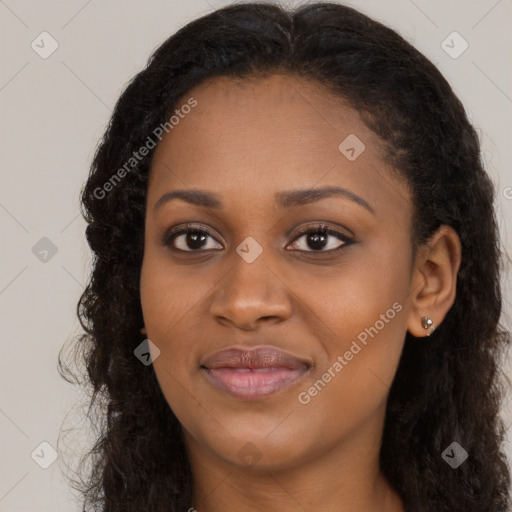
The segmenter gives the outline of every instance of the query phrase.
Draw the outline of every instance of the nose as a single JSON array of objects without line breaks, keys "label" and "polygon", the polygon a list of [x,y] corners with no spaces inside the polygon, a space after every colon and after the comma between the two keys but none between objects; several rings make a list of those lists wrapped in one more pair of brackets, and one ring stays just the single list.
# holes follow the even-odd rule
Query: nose
[{"label": "nose", "polygon": [[210,311],[216,321],[224,325],[235,326],[243,330],[252,330],[256,328],[263,322],[279,323],[290,317],[292,309],[288,288],[274,271],[269,268],[265,261],[261,256],[255,262],[247,263],[235,253],[235,261],[233,267],[224,278],[215,293],[211,305]]}]

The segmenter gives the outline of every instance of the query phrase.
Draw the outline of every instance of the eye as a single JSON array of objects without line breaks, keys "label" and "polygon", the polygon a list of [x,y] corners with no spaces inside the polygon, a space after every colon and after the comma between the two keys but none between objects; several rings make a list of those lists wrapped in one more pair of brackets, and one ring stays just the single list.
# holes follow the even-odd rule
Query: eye
[{"label": "eye", "polygon": [[188,252],[196,252],[202,250],[215,250],[223,247],[217,242],[218,247],[205,245],[208,238],[215,240],[213,236],[210,232],[204,229],[200,229],[193,225],[186,225],[177,230],[171,230],[164,236],[163,241],[164,245],[169,246],[181,251]]},{"label": "eye", "polygon": [[[319,224],[314,226],[310,226],[302,230],[292,243],[287,247],[304,252],[330,252],[340,250],[355,241],[343,233],[324,224]],[[179,251],[188,252],[195,252],[222,249],[222,245],[216,241],[215,237],[208,230],[189,224],[169,230],[163,237],[163,244],[171,247]],[[305,243],[299,243],[301,238],[305,238]],[[313,250],[307,250],[304,246],[309,246]],[[213,242],[208,244],[209,237]]]},{"label": "eye", "polygon": [[[311,226],[301,231],[299,235],[289,247],[306,252],[328,252],[340,250],[346,246],[352,244],[353,240],[343,233],[323,224],[321,224],[311,227]],[[301,238],[305,239],[303,244],[298,243]],[[308,246],[313,250],[309,251],[303,247]],[[335,237],[337,241],[333,239]]]}]

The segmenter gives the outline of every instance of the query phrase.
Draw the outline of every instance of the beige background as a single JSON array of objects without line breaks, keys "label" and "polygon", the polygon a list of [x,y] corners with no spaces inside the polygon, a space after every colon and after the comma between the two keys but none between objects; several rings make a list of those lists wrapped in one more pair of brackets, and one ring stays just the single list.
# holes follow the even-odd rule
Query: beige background
[{"label": "beige background", "polygon": [[[85,224],[78,212],[78,195],[98,141],[105,128],[115,102],[127,81],[144,66],[150,53],[180,26],[229,2],[209,0],[125,1],[104,0],[56,1],[0,0],[0,29],[2,60],[0,82],[2,185],[0,191],[0,218],[3,246],[0,269],[0,301],[2,328],[0,419],[0,512],[81,510],[60,472],[66,467],[62,455],[45,470],[34,461],[50,463],[51,448],[39,443],[46,442],[56,449],[60,425],[80,395],[60,378],[56,370],[57,353],[64,342],[79,332],[74,310],[89,270],[89,254],[84,235]],[[347,2],[396,29],[439,67],[463,102],[480,135],[486,164],[498,190],[497,205],[505,249],[510,253],[512,234],[511,117],[512,107],[511,76],[512,47],[511,42],[512,1],[508,0],[397,0],[387,1],[354,0]],[[440,43],[455,30],[470,44],[467,50],[457,59],[450,58]],[[56,51],[44,60],[30,45],[45,30],[59,43]],[[45,236],[58,251],[43,263],[31,250]],[[504,323],[510,327],[512,286],[509,275],[504,277],[505,305]],[[510,432],[512,401],[503,410],[509,430],[508,455],[512,459]],[[69,428],[80,420],[79,410],[68,414],[65,425]],[[50,49],[50,39],[46,39],[45,49]],[[76,437],[85,440],[85,431]]]}]

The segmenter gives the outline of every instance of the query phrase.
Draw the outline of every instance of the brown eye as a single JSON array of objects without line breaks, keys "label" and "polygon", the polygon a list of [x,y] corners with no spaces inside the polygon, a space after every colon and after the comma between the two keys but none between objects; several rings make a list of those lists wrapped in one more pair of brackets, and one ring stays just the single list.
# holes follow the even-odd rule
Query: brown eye
[{"label": "brown eye", "polygon": [[211,234],[207,231],[193,226],[185,226],[178,230],[172,230],[164,236],[163,241],[164,245],[170,246],[174,249],[186,252],[195,252],[203,250],[215,250],[222,247],[219,243],[215,241],[216,246],[208,239],[215,240]]},{"label": "brown eye", "polygon": [[[310,227],[300,233],[293,243],[289,247],[307,252],[328,252],[337,250],[353,243],[353,240],[348,237],[344,234],[326,225],[319,225],[312,228]],[[303,238],[305,241],[301,244],[297,241]]]}]

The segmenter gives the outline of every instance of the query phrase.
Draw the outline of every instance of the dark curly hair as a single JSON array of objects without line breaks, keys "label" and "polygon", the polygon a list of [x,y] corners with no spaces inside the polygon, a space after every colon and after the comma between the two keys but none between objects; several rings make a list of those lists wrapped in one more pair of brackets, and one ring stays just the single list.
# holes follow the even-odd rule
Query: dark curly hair
[{"label": "dark curly hair", "polygon": [[[148,136],[172,114],[188,91],[212,77],[221,76],[244,79],[278,73],[300,77],[328,88],[360,112],[366,125],[384,141],[388,160],[410,188],[414,202],[412,245],[415,252],[442,225],[452,226],[460,237],[462,252],[454,304],[427,343],[417,343],[409,332],[388,398],[380,462],[385,477],[402,498],[408,512],[504,512],[509,504],[510,471],[501,446],[506,432],[499,414],[505,388],[500,371],[501,354],[510,343],[510,335],[500,324],[502,301],[500,283],[502,264],[498,229],[493,204],[496,192],[483,167],[478,137],[460,102],[438,68],[395,32],[354,9],[335,3],[311,3],[288,9],[269,3],[232,4],[193,21],[176,32],[153,53],[146,67],[132,79],[118,100],[81,194],[82,213],[87,223],[86,236],[93,254],[92,274],[76,308],[84,332],[74,342],[74,360],[85,364],[81,381],[59,355],[58,369],[62,377],[71,382],[90,385],[88,417],[98,429],[97,441],[80,463],[90,462],[86,481],[73,481],[83,497],[83,510],[122,511],[182,511],[191,506],[193,482],[179,423],[159,387],[152,365],[144,366],[134,355],[134,350],[146,337],[139,332],[143,322],[139,285],[144,243],[144,227],[147,189],[153,149],[105,193],[105,185],[147,141]],[[468,461],[455,470],[443,461],[440,454],[455,440],[469,453]]]}]

